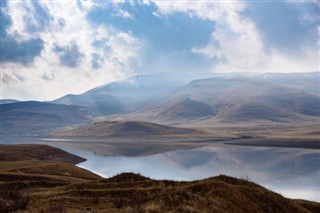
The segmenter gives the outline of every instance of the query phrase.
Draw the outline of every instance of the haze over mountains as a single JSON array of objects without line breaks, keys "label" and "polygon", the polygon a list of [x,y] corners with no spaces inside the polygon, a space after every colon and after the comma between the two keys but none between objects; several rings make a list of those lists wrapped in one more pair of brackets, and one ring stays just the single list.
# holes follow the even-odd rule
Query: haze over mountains
[{"label": "haze over mountains", "polygon": [[19,102],[18,100],[12,99],[0,99],[0,104],[5,104]]},{"label": "haze over mountains", "polygon": [[[189,117],[198,116],[215,115],[219,108],[229,108],[233,105],[239,104],[243,104],[258,96],[264,101],[267,101],[265,108],[270,104],[281,107],[281,105],[288,103],[282,107],[304,104],[306,100],[317,103],[320,94],[319,87],[319,73],[291,74],[271,74],[266,74],[249,76],[245,74],[221,74],[216,77],[213,73],[210,79],[196,80],[189,83],[195,76],[182,77],[173,75],[169,76],[159,74],[142,76],[134,76],[126,80],[112,83],[101,86],[79,95],[68,95],[53,101],[54,103],[80,105],[85,106],[97,115],[107,115],[128,112],[138,110],[140,111],[147,106],[154,108],[156,103],[163,104],[169,104],[172,102],[179,102],[182,108],[193,108],[192,112],[187,113]],[[299,105],[298,113],[307,114],[316,114],[319,112],[304,112]],[[179,106],[175,106],[178,114],[180,113]],[[311,108],[318,107],[311,104]],[[181,111],[182,117],[185,112]],[[199,106],[199,110],[195,109]],[[281,101],[286,103],[280,103]]]},{"label": "haze over mountains", "polygon": [[[193,80],[195,76],[168,76],[160,74],[140,76],[135,76],[123,81],[115,82],[98,87],[78,95],[67,95],[49,103],[39,102],[20,102],[1,104],[1,128],[7,133],[36,132],[95,120],[95,116],[109,116],[99,118],[98,121],[119,120],[123,121],[114,125],[106,122],[84,128],[99,135],[120,135],[124,133],[116,132],[120,129],[127,129],[129,124],[135,126],[139,125],[140,128],[136,128],[137,134],[147,134],[151,132],[164,132],[169,133],[175,130],[165,131],[166,127],[151,123],[139,122],[143,121],[166,124],[174,124],[203,121],[235,122],[264,121],[278,122],[317,121],[320,117],[320,105],[319,72],[314,73],[292,74],[279,74],[273,73],[255,75],[249,74],[212,74],[209,78]],[[109,132],[98,133],[94,128],[100,129],[104,126]],[[135,121],[135,123],[126,123],[126,121]]]},{"label": "haze over mountains", "polygon": [[238,77],[234,78],[226,79],[214,78],[194,81],[181,88],[170,96],[167,100],[156,106],[151,107],[144,112],[161,119],[172,119],[209,118],[215,118],[233,121],[258,119],[277,120],[297,118],[303,116],[320,116],[320,109],[319,105],[320,101],[319,96],[301,90],[267,81]]},{"label": "haze over mountains", "polygon": [[317,1],[263,1],[241,0],[236,1],[186,0],[172,1],[150,0],[76,0],[71,1],[27,0],[0,0],[0,184],[0,213],[45,212],[91,213],[96,212],[198,212],[267,213],[320,212],[319,182],[320,172],[320,102],[319,33],[320,7]]},{"label": "haze over mountains", "polygon": [[[192,74],[187,74],[181,77],[181,74],[157,73],[152,75],[137,75],[130,77],[126,80],[113,82],[90,90],[82,94],[76,95],[67,95],[53,101],[54,103],[63,104],[81,105],[86,107],[96,115],[105,115],[131,112],[145,107],[153,103],[160,98],[170,93],[170,92],[196,78],[196,75]],[[210,77],[215,76],[212,74],[204,74],[204,76]]]},{"label": "haze over mountains", "polygon": [[87,121],[92,118],[91,114],[86,108],[81,106],[52,104],[43,102],[31,101],[24,102],[18,102],[0,105],[1,119],[0,121],[1,135],[12,135],[10,134],[20,135],[29,134],[27,135],[36,134],[41,134],[50,131],[55,128],[66,126]]}]

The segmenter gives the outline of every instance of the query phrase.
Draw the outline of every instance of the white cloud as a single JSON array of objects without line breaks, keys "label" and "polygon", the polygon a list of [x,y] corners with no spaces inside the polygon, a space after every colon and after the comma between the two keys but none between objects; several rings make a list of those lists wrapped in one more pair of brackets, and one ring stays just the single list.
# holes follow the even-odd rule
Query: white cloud
[{"label": "white cloud", "polygon": [[192,12],[197,16],[203,19],[212,20],[215,24],[215,29],[212,35],[212,39],[207,46],[200,48],[195,48],[191,51],[204,54],[211,58],[218,58],[221,62],[220,64],[216,64],[213,71],[218,72],[243,71],[257,68],[265,60],[266,56],[263,51],[263,45],[254,24],[249,20],[239,16],[239,12],[245,8],[245,4],[242,2],[195,2],[189,3],[185,0],[182,4],[175,2],[170,3],[156,2],[159,6],[160,11],[163,13],[170,13],[178,11]]},{"label": "white cloud", "polygon": [[265,72],[271,71],[278,72],[304,72],[308,71],[311,72],[319,71],[320,69],[320,64],[319,51],[310,49],[305,51],[304,57],[298,58],[291,58],[276,51],[272,52],[272,53],[268,59],[268,61],[262,71]]},{"label": "white cloud", "polygon": [[132,14],[131,14],[127,11],[123,10],[119,8],[116,10],[116,11],[115,15],[126,19],[132,19],[134,18]]},{"label": "white cloud", "polygon": [[[145,64],[155,66],[151,69],[162,71],[170,68],[169,62],[179,60],[183,61],[188,56],[188,52],[179,53],[171,52],[160,52],[153,63],[145,63],[144,58],[149,58],[141,52],[145,44],[139,38],[135,38],[131,32],[121,32],[110,26],[102,25],[96,27],[89,23],[86,18],[87,12],[96,7],[105,7],[107,3],[90,0],[81,1],[81,6],[77,5],[77,1],[39,1],[39,3],[51,16],[48,27],[32,32],[26,31],[26,22],[40,28],[37,18],[31,1],[8,1],[8,12],[12,19],[12,24],[7,33],[19,41],[26,41],[32,38],[41,38],[44,42],[44,48],[39,56],[35,57],[33,63],[27,66],[10,62],[1,64],[2,72],[1,80],[2,84],[2,98],[32,99],[49,100],[70,93],[78,94],[92,88],[114,80],[119,80],[135,72],[135,67],[148,68]],[[298,59],[293,56],[289,56],[269,48],[267,52],[259,31],[252,20],[244,17],[240,14],[246,7],[246,3],[242,1],[223,2],[219,1],[190,1],[186,0],[172,1],[158,1],[144,0],[140,3],[149,4],[153,1],[159,8],[152,14],[158,17],[162,17],[172,13],[183,12],[193,17],[210,20],[215,27],[208,44],[189,50],[212,59],[213,63],[212,72],[248,71],[275,72],[294,72],[315,71],[319,70],[319,51],[314,49],[304,49],[304,53]],[[66,47],[74,42],[83,56],[77,68],[61,66],[59,55],[52,50],[57,46]],[[113,6],[117,8],[116,15],[126,19],[134,19],[133,15],[122,9],[118,8],[120,1],[114,1]],[[99,66],[92,68],[92,61],[95,57]],[[301,21],[307,21],[311,18],[306,14]],[[100,42],[98,46],[93,45],[94,42]]]},{"label": "white cloud", "polygon": [[319,53],[311,49],[306,49],[304,55],[300,59],[281,54],[275,50],[267,52],[259,32],[253,21],[240,15],[240,14],[246,7],[246,3],[242,1],[223,2],[219,1],[185,1],[153,1],[159,8],[159,12],[163,14],[168,14],[176,12],[182,12],[191,13],[202,19],[211,20],[215,23],[215,29],[212,35],[212,39],[206,46],[195,48],[191,51],[206,55],[211,58],[216,58],[220,59],[220,63],[215,64],[211,71],[215,72],[254,71],[267,72],[272,72],[276,71],[283,72],[307,72],[319,70]]},{"label": "white cloud", "polygon": [[224,2],[218,1],[194,1],[183,0],[179,1],[153,1],[158,6],[159,10],[162,14],[168,14],[173,13],[178,11],[181,12],[186,12],[193,13],[197,16],[203,19],[207,19],[216,21],[223,18],[227,13],[233,13],[241,11],[245,8],[245,4],[241,1]]},{"label": "white cloud", "polygon": [[[77,2],[74,1],[68,2],[39,1],[53,16],[49,26],[44,31],[32,33],[27,32],[23,26],[25,25],[23,16],[28,15],[27,10],[33,6],[24,2],[9,2],[9,13],[13,20],[12,26],[9,33],[18,35],[18,37],[26,39],[40,37],[44,42],[44,48],[39,56],[35,57],[33,63],[27,66],[13,63],[5,63],[1,65],[3,73],[2,78],[2,98],[32,99],[49,100],[57,98],[68,93],[77,94],[114,80],[122,79],[133,72],[131,65],[132,61],[139,55],[140,44],[139,40],[129,33],[120,32],[114,29],[101,26],[97,28],[90,25],[86,19],[86,10],[82,10],[77,7]],[[70,67],[61,66],[59,56],[54,50],[55,46],[65,47],[73,43],[76,44],[80,52],[83,56],[78,66],[74,68]],[[92,54],[98,55],[101,59],[99,68],[95,69],[92,68]],[[105,42],[105,46],[109,47],[108,51],[100,47],[93,46],[92,43],[97,40],[101,40]],[[86,9],[94,5],[88,4]]]},{"label": "white cloud", "polygon": [[[17,41],[25,41],[35,37],[36,36],[31,33],[27,33],[25,30],[25,23],[24,18],[30,15],[26,9],[28,6],[28,8],[32,8],[31,1],[29,2],[25,2],[25,5],[20,2],[14,1],[8,1],[8,5],[7,12],[11,17],[12,23],[11,28],[7,29],[7,33],[12,36],[14,36]],[[29,20],[27,21],[31,22],[35,22],[34,16],[30,16]],[[14,16],[10,15],[12,14],[16,14]],[[32,9],[31,15],[33,11],[34,13],[33,9]]]},{"label": "white cloud", "polygon": [[221,58],[225,58],[226,62],[219,64],[213,70],[219,72],[224,71],[228,72],[233,71],[254,71],[261,67],[267,59],[267,55],[264,51],[262,42],[258,32],[254,25],[250,20],[239,17],[238,13],[233,11],[233,12],[226,13],[224,18],[217,23],[217,28],[213,35],[213,39],[219,43],[219,48],[213,51]]}]

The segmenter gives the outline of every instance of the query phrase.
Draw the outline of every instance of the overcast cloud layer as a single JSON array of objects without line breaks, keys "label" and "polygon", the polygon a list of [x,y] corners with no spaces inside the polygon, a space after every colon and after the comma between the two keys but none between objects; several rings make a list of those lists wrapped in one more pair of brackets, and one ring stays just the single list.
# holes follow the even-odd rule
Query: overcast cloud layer
[{"label": "overcast cloud layer", "polygon": [[98,1],[92,0],[80,1],[5,1],[1,0],[1,25],[0,30],[1,98],[50,100],[71,93],[79,93],[114,80],[123,79],[133,74],[141,74],[159,72],[236,72],[306,72],[319,71],[319,20],[320,8],[316,1],[277,1],[273,2],[243,1],[222,2],[214,1],[148,1]]}]

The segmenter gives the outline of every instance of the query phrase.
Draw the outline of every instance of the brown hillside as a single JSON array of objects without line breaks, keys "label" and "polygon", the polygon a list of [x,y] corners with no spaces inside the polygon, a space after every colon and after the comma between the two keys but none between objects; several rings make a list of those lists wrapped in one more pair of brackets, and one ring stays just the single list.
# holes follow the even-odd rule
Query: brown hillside
[{"label": "brown hillside", "polygon": [[231,79],[216,78],[196,80],[184,86],[172,93],[162,102],[137,113],[135,116],[147,120],[166,122],[171,121],[182,122],[193,120],[199,120],[215,118],[216,119],[230,121],[250,121],[254,120],[275,121],[293,121],[297,119],[309,119],[312,117],[320,117],[319,105],[320,101],[320,96],[287,86],[274,83],[261,79],[253,79],[240,77],[230,78]]},{"label": "brown hillside", "polygon": [[51,161],[64,162],[73,164],[77,164],[82,162],[86,160],[86,159],[80,157],[69,153],[59,149],[46,145],[23,144],[15,145],[4,145],[0,144],[0,162],[9,161],[17,161],[44,160]]},{"label": "brown hillside", "polygon": [[190,129],[184,128],[180,128],[142,121],[111,121],[113,122],[107,121],[97,122],[91,125],[89,125],[70,130],[60,131],[52,135],[59,136],[94,137],[118,136],[147,135],[165,135],[182,134],[199,133],[198,131]]},{"label": "brown hillside", "polygon": [[0,213],[13,212],[68,212],[72,213],[87,212],[240,212],[256,212],[303,213],[320,212],[320,203],[301,200],[291,200],[249,181],[225,176],[220,176],[192,182],[181,182],[161,180],[155,180],[131,173],[121,174],[111,178],[105,179],[70,164],[50,161],[33,160],[29,161],[1,162],[0,173]]}]

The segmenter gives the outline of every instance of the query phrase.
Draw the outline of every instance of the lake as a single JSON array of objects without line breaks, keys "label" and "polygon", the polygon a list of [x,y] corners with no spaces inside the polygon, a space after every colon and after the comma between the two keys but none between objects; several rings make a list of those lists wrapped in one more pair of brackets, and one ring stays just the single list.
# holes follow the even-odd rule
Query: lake
[{"label": "lake", "polygon": [[222,174],[251,180],[287,197],[305,199],[320,202],[320,154],[319,150],[284,148],[246,147],[239,146],[227,146],[223,147],[208,147],[185,150],[172,151],[148,156],[134,157],[112,156],[100,156],[89,152],[70,150],[70,151],[87,159],[87,161],[77,165],[105,177],[110,177],[123,172],[130,172],[139,173],[145,176],[156,179],[185,180],[197,180]]},{"label": "lake", "polygon": [[[35,138],[31,138],[27,140],[23,139],[8,140],[7,143],[39,143],[51,145],[62,149],[87,159],[87,161],[76,165],[105,177],[110,177],[120,173],[127,172],[139,173],[145,176],[156,179],[184,180],[193,181],[222,174],[251,180],[286,197],[293,198],[298,198],[320,202],[320,149],[314,149],[271,147],[261,147],[230,145],[225,145],[221,143],[217,145],[213,144],[205,147],[163,152],[156,154],[130,157],[117,155],[113,156],[108,155],[104,156],[94,153],[108,153],[100,149],[107,149],[111,145],[95,147],[94,141],[83,140],[61,139],[43,140]],[[118,146],[122,140],[118,139],[111,147]],[[100,141],[96,144],[104,144],[109,142]],[[138,143],[130,142],[131,146],[135,146]],[[72,144],[82,144],[79,146],[69,146]],[[135,148],[139,150],[139,145]]]}]

